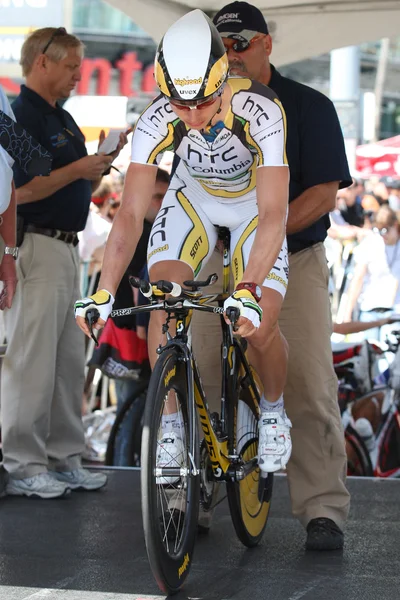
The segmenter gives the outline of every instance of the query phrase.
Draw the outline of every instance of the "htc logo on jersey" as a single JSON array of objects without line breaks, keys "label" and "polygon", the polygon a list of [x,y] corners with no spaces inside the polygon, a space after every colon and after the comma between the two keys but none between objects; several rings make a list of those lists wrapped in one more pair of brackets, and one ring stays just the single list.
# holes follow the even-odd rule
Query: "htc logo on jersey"
[{"label": "htc logo on jersey", "polygon": [[249,166],[253,162],[250,160],[241,161],[239,164],[232,164],[229,168],[223,169],[211,167],[206,168],[199,166],[192,166],[190,167],[193,171],[205,174],[214,174],[229,175],[241,170]]},{"label": "htc logo on jersey", "polygon": [[[157,236],[161,236],[161,243],[164,243],[166,239],[165,229],[166,225],[166,216],[170,209],[175,208],[172,206],[166,206],[161,208],[153,224],[150,239],[150,245],[152,248],[155,244],[154,240]],[[148,259],[152,254],[150,252]]]},{"label": "htc logo on jersey", "polygon": [[173,113],[173,110],[169,102],[167,102],[153,111],[155,112],[149,117],[149,121],[151,122],[154,127],[158,128],[158,126],[162,121],[162,119],[164,115],[164,113],[171,114]]},{"label": "htc logo on jersey", "polygon": [[261,105],[257,103],[248,96],[243,105],[241,109],[247,109],[253,117],[257,117],[256,120],[258,126],[261,126],[261,122],[264,118],[264,120],[269,121],[269,117],[267,113],[266,113]]},{"label": "htc logo on jersey", "polygon": [[220,157],[223,162],[229,162],[238,158],[238,154],[231,155],[232,151],[235,152],[234,146],[232,146],[228,149],[221,153],[217,152],[201,152],[193,148],[189,142],[187,149],[187,159],[189,163],[192,158],[193,161],[193,155],[197,157],[199,163],[203,163],[203,158],[208,158],[212,164],[216,164],[216,159]]}]

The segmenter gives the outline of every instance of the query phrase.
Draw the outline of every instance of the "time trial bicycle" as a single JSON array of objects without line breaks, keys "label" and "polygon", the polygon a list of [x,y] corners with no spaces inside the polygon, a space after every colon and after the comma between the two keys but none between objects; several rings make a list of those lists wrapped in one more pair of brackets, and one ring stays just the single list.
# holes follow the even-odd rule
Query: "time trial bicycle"
[{"label": "time trial bicycle", "polygon": [[[173,593],[179,590],[187,577],[193,561],[200,502],[204,511],[213,511],[215,504],[215,486],[225,483],[230,513],[237,536],[246,547],[258,545],[264,532],[269,514],[273,483],[273,474],[263,475],[258,466],[258,422],[260,415],[259,403],[262,386],[258,376],[246,358],[246,340],[234,336],[234,324],[240,315],[237,308],[228,309],[227,316],[231,323],[227,324],[224,318],[223,304],[229,293],[230,255],[230,236],[228,228],[219,228],[219,239],[222,244],[223,264],[223,292],[218,294],[203,294],[201,288],[211,285],[218,279],[214,273],[205,281],[185,281],[182,287],[174,282],[162,281],[151,283],[132,277],[129,282],[151,300],[149,305],[116,310],[110,316],[119,316],[162,309],[167,315],[162,329],[166,342],[157,348],[158,358],[150,378],[143,421],[141,460],[141,492],[143,525],[147,552],[152,571],[159,587],[163,592]],[[210,413],[201,380],[200,374],[191,346],[190,323],[194,311],[204,311],[220,317],[222,333],[221,356],[222,375],[220,413]],[[178,416],[182,446],[181,456],[171,457],[170,465],[157,466],[163,440],[162,423],[163,414],[171,412],[170,406]],[[95,309],[87,312],[87,322],[91,328],[98,317]],[[200,444],[200,428],[204,439]]]}]

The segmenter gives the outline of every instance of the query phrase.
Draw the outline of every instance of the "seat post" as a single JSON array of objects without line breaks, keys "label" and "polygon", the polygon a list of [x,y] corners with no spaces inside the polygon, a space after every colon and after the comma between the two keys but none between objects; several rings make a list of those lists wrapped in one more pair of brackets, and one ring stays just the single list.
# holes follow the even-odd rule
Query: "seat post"
[{"label": "seat post", "polygon": [[230,232],[228,228],[224,227],[218,227],[218,240],[222,241],[223,247],[223,293],[229,293],[230,275]]}]

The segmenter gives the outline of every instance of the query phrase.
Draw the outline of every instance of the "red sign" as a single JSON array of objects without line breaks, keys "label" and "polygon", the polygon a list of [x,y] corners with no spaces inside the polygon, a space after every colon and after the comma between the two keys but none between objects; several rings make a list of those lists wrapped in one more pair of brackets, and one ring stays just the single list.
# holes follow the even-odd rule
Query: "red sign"
[{"label": "red sign", "polygon": [[395,137],[366,145],[358,146],[356,150],[356,169],[359,176],[368,178],[372,175],[389,176],[396,178],[400,178],[400,135]]},{"label": "red sign", "polygon": [[[143,63],[137,59],[137,52],[127,52],[116,64],[119,74],[119,94],[130,97],[138,94],[138,91],[150,93],[156,91],[156,86],[153,75],[153,64],[143,69]],[[96,95],[109,95],[110,91],[110,83],[112,72],[112,65],[107,59],[101,58],[92,59],[86,58],[82,62],[82,66],[81,71],[82,77],[77,87],[77,94],[87,95],[92,77],[96,74],[97,80]],[[139,91],[132,88],[132,80],[136,72],[142,72],[141,86]]]}]

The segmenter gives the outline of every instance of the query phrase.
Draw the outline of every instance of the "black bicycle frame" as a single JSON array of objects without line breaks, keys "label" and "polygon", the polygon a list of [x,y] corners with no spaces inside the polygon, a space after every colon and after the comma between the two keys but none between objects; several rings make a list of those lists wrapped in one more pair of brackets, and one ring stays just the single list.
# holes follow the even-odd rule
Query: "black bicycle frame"
[{"label": "black bicycle frame", "polygon": [[[191,456],[195,457],[196,432],[196,412],[202,428],[214,474],[217,479],[231,479],[234,473],[230,467],[235,460],[239,460],[234,443],[236,436],[234,430],[236,418],[227,419],[227,406],[231,405],[238,390],[239,367],[237,367],[237,360],[243,366],[245,377],[252,391],[255,403],[259,404],[260,396],[245,355],[246,341],[234,338],[232,326],[225,321],[223,305],[229,294],[230,266],[230,234],[227,228],[219,228],[219,238],[222,242],[223,258],[223,291],[219,294],[208,294],[201,297],[198,304],[179,298],[167,298],[162,303],[156,301],[150,306],[143,306],[113,311],[113,316],[118,316],[155,310],[166,310],[168,315],[162,331],[167,337],[166,344],[156,349],[159,356],[172,347],[176,348],[181,359],[185,362],[188,386],[189,445]],[[222,362],[221,407],[218,428],[214,427],[203,388],[197,363],[188,345],[189,331],[193,310],[216,313],[220,315],[222,331]],[[169,332],[169,321],[176,319],[176,334],[173,338]],[[163,476],[176,475],[167,469],[163,469]],[[192,474],[198,474],[198,467],[192,463]],[[250,470],[255,467],[252,463],[247,466]],[[218,306],[207,304],[214,301]]]}]

